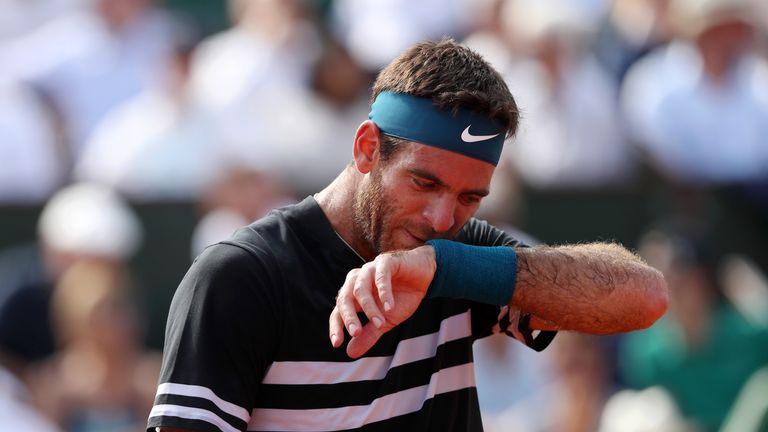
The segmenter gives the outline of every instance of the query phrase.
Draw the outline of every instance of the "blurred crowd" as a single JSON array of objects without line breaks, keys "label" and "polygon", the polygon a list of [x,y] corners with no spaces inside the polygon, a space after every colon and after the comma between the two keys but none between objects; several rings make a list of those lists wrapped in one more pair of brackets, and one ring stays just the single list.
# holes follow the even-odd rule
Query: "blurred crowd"
[{"label": "blurred crowd", "polygon": [[[0,430],[140,431],[152,402],[159,366],[158,354],[142,347],[142,321],[128,264],[142,241],[143,229],[130,203],[192,202],[202,213],[191,239],[191,257],[272,209],[322,189],[349,161],[355,129],[368,116],[370,87],[379,69],[414,42],[449,36],[483,54],[503,74],[522,111],[521,131],[507,143],[481,216],[501,226],[526,228],[520,212],[527,191],[583,194],[630,190],[648,184],[660,198],[658,219],[636,243],[639,254],[665,274],[671,290],[671,311],[652,329],[620,337],[602,338],[562,333],[545,353],[537,354],[497,337],[476,345],[479,397],[488,431],[768,431],[768,254],[750,254],[768,246],[768,2],[751,0],[228,0],[228,24],[213,32],[184,8],[150,0],[0,0],[0,206],[37,205],[43,207],[35,243],[0,252]],[[742,226],[754,249],[726,255],[712,248],[711,191],[726,194],[733,225]]]}]

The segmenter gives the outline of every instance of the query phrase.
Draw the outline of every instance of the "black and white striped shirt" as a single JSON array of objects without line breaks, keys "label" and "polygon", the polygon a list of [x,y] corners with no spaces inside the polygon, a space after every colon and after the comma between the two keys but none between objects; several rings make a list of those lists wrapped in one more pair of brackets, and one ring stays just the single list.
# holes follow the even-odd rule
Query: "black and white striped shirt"
[{"label": "black and white striped shirt", "polygon": [[[353,360],[346,356],[345,348],[333,349],[328,339],[328,318],[347,272],[364,262],[338,237],[316,201],[310,197],[298,204],[277,211],[237,232],[232,239],[207,249],[194,263],[177,290],[170,309],[160,383],[148,423],[149,431],[158,426],[204,431],[329,431],[352,430],[381,431],[401,430],[466,431],[482,430],[473,369],[472,342],[498,329],[499,307],[452,299],[426,299],[412,317],[388,333],[361,359]],[[484,222],[472,219],[455,240],[478,245],[517,245],[517,241]]]}]

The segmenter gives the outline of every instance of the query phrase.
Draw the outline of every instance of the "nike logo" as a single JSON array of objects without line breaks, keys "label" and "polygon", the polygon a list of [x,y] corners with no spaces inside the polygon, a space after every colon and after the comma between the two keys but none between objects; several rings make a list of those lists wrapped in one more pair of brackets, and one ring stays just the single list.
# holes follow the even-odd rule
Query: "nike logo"
[{"label": "nike logo", "polygon": [[499,135],[499,133],[492,135],[471,135],[470,130],[471,124],[464,129],[461,135],[462,141],[469,143],[483,141],[494,138]]}]

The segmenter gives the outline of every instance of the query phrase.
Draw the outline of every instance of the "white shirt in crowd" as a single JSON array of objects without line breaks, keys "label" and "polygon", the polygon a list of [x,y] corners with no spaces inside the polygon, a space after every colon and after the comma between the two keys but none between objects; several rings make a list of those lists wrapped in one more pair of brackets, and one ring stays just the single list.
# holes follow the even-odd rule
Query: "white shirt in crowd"
[{"label": "white shirt in crowd", "polygon": [[694,47],[682,42],[676,42],[651,53],[630,69],[622,93],[622,105],[634,135],[657,165],[669,175],[689,182],[705,184],[717,184],[755,180],[768,175],[768,62],[754,55],[745,55],[722,83],[715,83],[703,74],[701,57]]},{"label": "white shirt in crowd", "polygon": [[168,15],[157,10],[149,9],[124,28],[117,30],[109,28],[103,18],[91,10],[76,11],[59,16],[30,33],[0,45],[0,60],[7,72],[45,92],[53,101],[60,111],[71,142],[73,155],[77,156],[91,133],[109,110],[152,85],[170,53],[176,27]]},{"label": "white shirt in crowd", "polygon": [[22,382],[7,370],[0,366],[0,420],[0,432],[24,431],[47,432],[59,432],[60,430],[49,420],[37,411],[28,401],[29,396],[28,391]]},{"label": "white shirt in crowd", "polygon": [[54,132],[50,119],[40,101],[30,89],[0,73],[0,200],[0,202],[43,202],[55,189],[61,180],[62,170],[61,162],[56,147]]}]

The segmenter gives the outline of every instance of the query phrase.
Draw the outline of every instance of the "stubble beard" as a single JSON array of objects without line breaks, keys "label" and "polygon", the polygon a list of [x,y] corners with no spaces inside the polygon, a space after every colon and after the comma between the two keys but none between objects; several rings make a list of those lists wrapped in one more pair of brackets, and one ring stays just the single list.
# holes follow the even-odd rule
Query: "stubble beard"
[{"label": "stubble beard", "polygon": [[362,246],[369,250],[373,255],[377,255],[383,252],[382,247],[382,239],[387,225],[384,219],[390,208],[385,196],[381,175],[379,171],[371,172],[370,183],[361,186],[355,195],[353,204],[352,227],[355,238],[362,242]]}]

